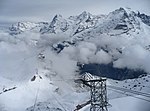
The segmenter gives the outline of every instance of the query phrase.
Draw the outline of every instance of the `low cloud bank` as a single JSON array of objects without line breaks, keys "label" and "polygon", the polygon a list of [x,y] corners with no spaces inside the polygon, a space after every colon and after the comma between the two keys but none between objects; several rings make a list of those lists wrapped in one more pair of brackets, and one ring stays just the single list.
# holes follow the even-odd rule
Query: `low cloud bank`
[{"label": "low cloud bank", "polygon": [[65,48],[62,53],[64,54],[68,54],[71,58],[76,60],[82,63],[88,64],[89,63],[94,63],[103,64],[107,64],[111,62],[112,60],[112,59],[111,55],[110,55],[103,50],[102,49],[98,50],[95,44],[88,42],[83,42],[81,43],[75,47],[73,46]]},{"label": "low cloud bank", "polygon": [[[143,40],[142,37],[138,36],[139,37],[127,38],[118,36],[114,37],[104,36],[105,35],[98,37],[87,40],[89,41],[80,42],[75,46],[66,47],[62,52],[64,54],[65,54],[69,55],[71,59],[74,59],[79,62],[86,64],[92,63],[103,64],[107,64],[112,62],[114,67],[117,68],[127,68],[136,70],[139,69],[143,70],[149,73],[150,73],[150,61],[149,63],[150,57],[150,51],[145,47],[150,43],[149,39]],[[142,43],[144,42],[145,44]]]}]

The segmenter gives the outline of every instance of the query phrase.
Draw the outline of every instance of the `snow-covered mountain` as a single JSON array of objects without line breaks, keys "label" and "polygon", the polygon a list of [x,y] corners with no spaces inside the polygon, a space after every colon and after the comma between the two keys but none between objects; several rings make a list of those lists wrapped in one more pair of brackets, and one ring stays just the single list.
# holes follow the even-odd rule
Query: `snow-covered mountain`
[{"label": "snow-covered mountain", "polygon": [[18,22],[18,23],[11,25],[13,26],[9,28],[10,32],[8,32],[12,35],[15,35],[20,34],[26,31],[38,31],[38,33],[41,29],[42,28],[47,26],[49,24],[45,22],[34,23],[32,22]]},{"label": "snow-covered mountain", "polygon": [[[119,8],[106,15],[93,15],[85,11],[78,15],[65,18],[61,15],[57,15],[51,20],[53,21],[36,23],[30,22],[19,22],[11,26],[6,30],[0,30],[0,82],[1,80],[0,89],[0,110],[5,111],[74,111],[77,105],[87,101],[90,99],[89,91],[80,84],[75,83],[74,80],[79,78],[82,72],[90,72],[90,73],[108,77],[107,84],[131,90],[143,92],[149,94],[150,76],[149,62],[150,58],[150,16],[132,11],[131,9]],[[125,94],[119,94],[109,89],[108,90],[108,97],[112,106],[109,111],[120,111],[121,101],[124,100],[125,104],[129,104],[130,108],[124,107],[123,111],[139,111],[144,110],[136,107],[135,102],[137,102],[147,105],[150,103],[137,99],[131,102],[135,106],[131,106],[128,102],[134,98],[127,96],[131,95],[126,92],[122,92]],[[79,111],[89,111],[89,106],[87,106]],[[135,97],[140,98],[140,96],[134,95]],[[118,102],[120,106],[116,106]],[[143,98],[147,100],[148,98]]]},{"label": "snow-covered mountain", "polygon": [[[88,12],[84,11],[84,12],[77,16],[71,16],[67,18],[63,18],[63,16],[61,15],[57,15],[53,18],[51,22],[48,23],[44,22],[39,23],[23,22],[18,22],[17,24],[13,24],[11,28],[10,26],[10,33],[13,34],[18,34],[22,32],[30,30],[31,31],[34,29],[39,31],[41,34],[48,33],[59,33],[68,32],[70,36],[73,36],[84,31],[89,29],[94,30],[92,29],[97,30],[98,33],[103,33],[108,32],[114,30],[122,30],[122,34],[123,32],[127,32],[132,29],[132,30],[140,28],[139,24],[139,20],[136,19],[141,19],[144,24],[149,25],[150,17],[144,14],[137,13],[128,9],[121,8],[111,12],[107,15],[93,15]],[[40,30],[36,28],[40,26]],[[87,33],[88,31],[84,32]]]},{"label": "snow-covered mountain", "polygon": [[73,43],[79,40],[80,41],[81,41],[86,38],[90,38],[94,36],[98,36],[104,34],[106,34],[110,36],[120,36],[124,35],[126,36],[133,37],[137,35],[138,34],[143,32],[142,25],[143,23],[147,25],[149,25],[149,20],[150,22],[149,16],[148,16],[144,14],[140,14],[138,11],[137,13],[128,9],[120,8],[116,10],[112,12],[111,12],[107,15],[93,15],[88,12],[84,11],[84,12],[77,16],[71,16],[67,18],[63,18],[63,16],[61,15],[57,15],[53,18],[51,22],[48,23],[44,22],[37,23],[25,22],[18,22],[17,24],[13,24],[12,27],[8,28],[10,29],[9,33],[12,35],[15,35],[20,34],[20,33],[29,31],[30,32],[40,32],[38,33],[42,35],[47,34],[67,34],[67,36],[70,36],[71,40],[69,40],[69,42]]},{"label": "snow-covered mountain", "polygon": [[139,11],[137,15],[140,19],[141,17],[142,22],[144,22],[146,24],[150,26],[150,16],[149,16],[145,14],[141,14]]}]

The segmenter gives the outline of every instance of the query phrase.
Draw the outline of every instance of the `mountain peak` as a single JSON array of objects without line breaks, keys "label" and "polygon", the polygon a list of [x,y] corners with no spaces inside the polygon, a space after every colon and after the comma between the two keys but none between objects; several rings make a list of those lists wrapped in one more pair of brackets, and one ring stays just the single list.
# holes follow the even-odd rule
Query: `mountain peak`
[{"label": "mountain peak", "polygon": [[63,19],[62,15],[58,14],[56,14],[52,20],[51,25],[52,27],[55,23],[56,24],[57,21],[63,21]]},{"label": "mountain peak", "polygon": [[80,18],[87,18],[91,16],[93,14],[88,13],[90,12],[84,11],[77,17]]},{"label": "mountain peak", "polygon": [[124,19],[129,17],[129,13],[131,13],[124,8],[120,7],[120,8],[113,11],[109,13],[108,17],[115,18],[123,18]]},{"label": "mountain peak", "polygon": [[142,21],[144,23],[149,26],[150,26],[150,16],[147,15],[143,13],[141,13],[138,11],[137,15]]},{"label": "mountain peak", "polygon": [[127,13],[127,10],[129,10],[122,7],[120,7],[120,8],[115,10],[114,12],[121,13],[119,12],[126,13]]},{"label": "mountain peak", "polygon": [[30,30],[38,25],[39,25],[39,24],[31,22],[19,22],[14,24],[8,29],[11,31],[11,35],[14,35],[19,34],[25,31],[26,30]]},{"label": "mountain peak", "polygon": [[62,17],[62,15],[58,14],[56,14],[50,23],[51,24],[47,27],[45,27],[40,30],[42,34],[47,33],[45,32],[52,33],[65,32],[68,28],[68,24],[67,20]]},{"label": "mountain peak", "polygon": [[127,11],[122,7],[121,7],[117,10],[123,11]]},{"label": "mountain peak", "polygon": [[136,14],[137,13],[132,10],[130,10],[132,9],[128,7],[122,8],[124,7],[120,7],[120,8],[115,10],[115,11],[113,12],[122,13],[127,17],[129,15],[134,15],[135,17]]},{"label": "mountain peak", "polygon": [[56,14],[52,20],[52,22],[56,22],[57,20],[61,20],[63,18],[62,15],[58,14]]},{"label": "mountain peak", "polygon": [[86,11],[84,11],[79,15],[89,15],[90,13]]},{"label": "mountain peak", "polygon": [[56,14],[53,19],[63,18],[62,17],[62,15],[58,14]]}]

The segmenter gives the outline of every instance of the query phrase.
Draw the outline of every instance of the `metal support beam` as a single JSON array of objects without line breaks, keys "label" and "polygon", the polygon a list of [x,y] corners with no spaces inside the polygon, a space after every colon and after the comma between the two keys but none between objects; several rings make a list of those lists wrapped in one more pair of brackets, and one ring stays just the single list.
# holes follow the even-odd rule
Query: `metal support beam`
[{"label": "metal support beam", "polygon": [[108,105],[107,98],[106,82],[106,79],[100,78],[101,79],[97,79],[87,80],[80,79],[77,81],[80,81],[87,86],[90,87],[91,91],[90,90],[91,96],[90,104],[91,103],[90,111],[108,111],[107,106]]},{"label": "metal support beam", "polygon": [[107,105],[108,102],[107,101],[107,97],[106,84],[106,80],[95,80],[93,81],[89,81],[89,82],[91,86],[91,106],[90,111],[108,111],[107,108],[108,103]]}]

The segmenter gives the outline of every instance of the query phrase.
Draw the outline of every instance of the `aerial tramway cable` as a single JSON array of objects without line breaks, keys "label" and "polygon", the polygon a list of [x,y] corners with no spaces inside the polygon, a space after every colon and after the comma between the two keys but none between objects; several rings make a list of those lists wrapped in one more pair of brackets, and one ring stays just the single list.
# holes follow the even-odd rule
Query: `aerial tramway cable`
[{"label": "aerial tramway cable", "polygon": [[121,92],[115,89],[110,88],[108,87],[110,90],[115,92],[121,94],[128,96],[130,96],[138,99],[143,100],[147,102],[150,102],[150,100],[149,100],[139,97],[129,94],[125,94],[124,92]]}]

